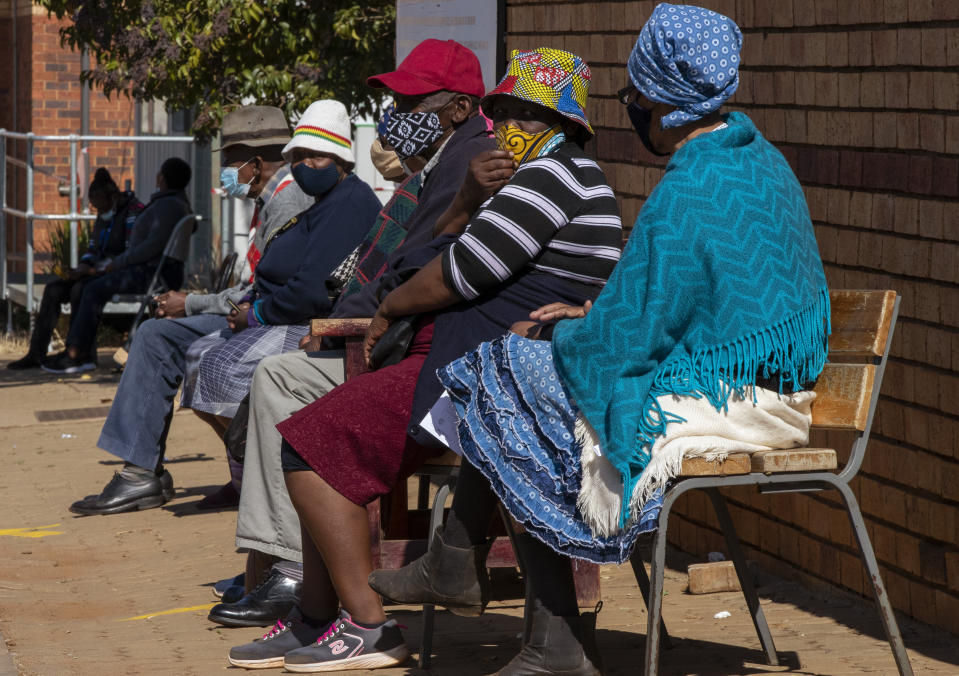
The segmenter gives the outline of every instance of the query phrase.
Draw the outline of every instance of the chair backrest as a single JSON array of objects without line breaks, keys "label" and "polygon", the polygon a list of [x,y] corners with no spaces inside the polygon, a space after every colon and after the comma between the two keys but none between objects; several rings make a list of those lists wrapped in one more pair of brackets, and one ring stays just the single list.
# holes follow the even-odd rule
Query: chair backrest
[{"label": "chair backrest", "polygon": [[900,299],[894,290],[877,291],[835,290],[830,292],[832,332],[829,343],[829,360],[815,386],[817,398],[812,407],[813,428],[832,430],[844,430],[859,433],[842,474],[850,476],[857,472],[861,464],[878,400],[879,392],[897,317]]},{"label": "chair backrest", "polygon": [[238,252],[232,252],[222,261],[213,278],[212,292],[217,293],[223,291],[231,285],[234,269],[238,256]]}]

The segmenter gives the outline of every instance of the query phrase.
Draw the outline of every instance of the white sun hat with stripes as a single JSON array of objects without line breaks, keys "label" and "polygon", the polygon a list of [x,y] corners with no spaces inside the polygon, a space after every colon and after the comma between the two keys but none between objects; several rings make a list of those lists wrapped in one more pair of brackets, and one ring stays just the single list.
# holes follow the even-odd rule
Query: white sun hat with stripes
[{"label": "white sun hat with stripes", "polygon": [[282,154],[286,161],[290,163],[293,149],[302,148],[321,152],[338,157],[351,165],[356,164],[352,147],[350,119],[346,108],[341,102],[334,100],[320,100],[312,103],[307,109],[296,125],[292,138],[283,149]]}]

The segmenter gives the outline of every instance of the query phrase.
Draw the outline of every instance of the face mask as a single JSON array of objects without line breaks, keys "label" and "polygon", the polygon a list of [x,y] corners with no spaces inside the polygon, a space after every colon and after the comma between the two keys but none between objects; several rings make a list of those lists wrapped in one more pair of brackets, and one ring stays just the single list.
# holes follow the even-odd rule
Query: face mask
[{"label": "face mask", "polygon": [[292,167],[292,174],[294,179],[305,194],[315,197],[319,197],[329,192],[339,182],[339,173],[336,164],[332,162],[321,169],[316,169],[308,166],[304,161]]},{"label": "face mask", "polygon": [[497,128],[495,132],[495,138],[500,149],[511,153],[517,166],[525,162],[547,154],[566,140],[561,125],[557,124],[545,131],[534,134],[526,132],[512,125],[505,125]]},{"label": "face mask", "polygon": [[393,147],[398,157],[402,160],[422,154],[430,148],[445,132],[436,112],[406,113],[398,113],[394,112],[388,122],[385,137],[389,145]]},{"label": "face mask", "polygon": [[116,212],[115,208],[111,208],[109,211],[101,212],[99,213],[99,217],[104,220],[107,221],[111,220],[114,216]]},{"label": "face mask", "polygon": [[397,155],[394,151],[385,149],[382,144],[378,136],[371,145],[370,154],[372,162],[377,171],[382,175],[384,179],[391,181],[396,181],[401,179],[405,176],[405,171]]},{"label": "face mask", "polygon": [[654,155],[659,156],[666,156],[670,153],[663,153],[656,150],[652,145],[649,134],[651,125],[652,111],[640,106],[635,100],[626,106],[628,116],[642,143],[647,150]]},{"label": "face mask", "polygon": [[221,170],[220,178],[222,186],[228,194],[235,197],[244,198],[248,196],[253,178],[252,177],[248,183],[240,184],[238,178],[239,170],[251,161],[248,161],[239,167],[226,167]]}]

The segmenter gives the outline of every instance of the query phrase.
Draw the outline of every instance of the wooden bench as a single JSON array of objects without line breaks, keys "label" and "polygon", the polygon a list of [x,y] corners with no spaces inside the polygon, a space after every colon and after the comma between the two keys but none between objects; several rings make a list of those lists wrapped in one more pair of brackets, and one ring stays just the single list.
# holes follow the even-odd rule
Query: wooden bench
[{"label": "wooden bench", "polygon": [[817,396],[812,408],[813,429],[850,431],[854,437],[845,466],[838,472],[838,455],[832,448],[800,448],[753,453],[731,453],[723,462],[708,462],[698,457],[684,460],[680,477],[666,492],[654,540],[649,577],[637,553],[630,561],[649,610],[644,673],[650,676],[657,674],[661,638],[668,640],[661,616],[666,537],[670,508],[681,495],[694,488],[706,491],[714,508],[762,646],[771,666],[779,663],[769,629],[745,563],[745,558],[721,491],[722,487],[753,485],[762,493],[837,490],[841,496],[872,585],[882,621],[900,673],[912,674],[910,663],[886,592],[863,518],[849,483],[862,464],[895,325],[900,300],[894,291],[861,291],[839,290],[830,292],[832,329],[829,359],[814,388]]}]

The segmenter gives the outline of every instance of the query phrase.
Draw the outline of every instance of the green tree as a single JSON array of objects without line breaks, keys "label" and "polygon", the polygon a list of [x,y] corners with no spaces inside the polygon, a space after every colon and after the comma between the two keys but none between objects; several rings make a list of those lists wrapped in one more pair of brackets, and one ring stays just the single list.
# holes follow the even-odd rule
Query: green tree
[{"label": "green tree", "polygon": [[94,65],[80,76],[109,95],[126,95],[142,101],[162,100],[170,110],[194,110],[196,114],[192,131],[199,140],[207,140],[217,131],[224,114],[237,105],[251,102],[282,107],[290,117],[303,111],[314,99],[335,98],[347,104],[353,114],[370,113],[379,95],[365,84],[365,76],[392,69],[395,28],[394,0],[126,0],[37,0],[40,5],[58,18],[70,21],[60,32],[62,43],[75,49],[88,48]]}]

